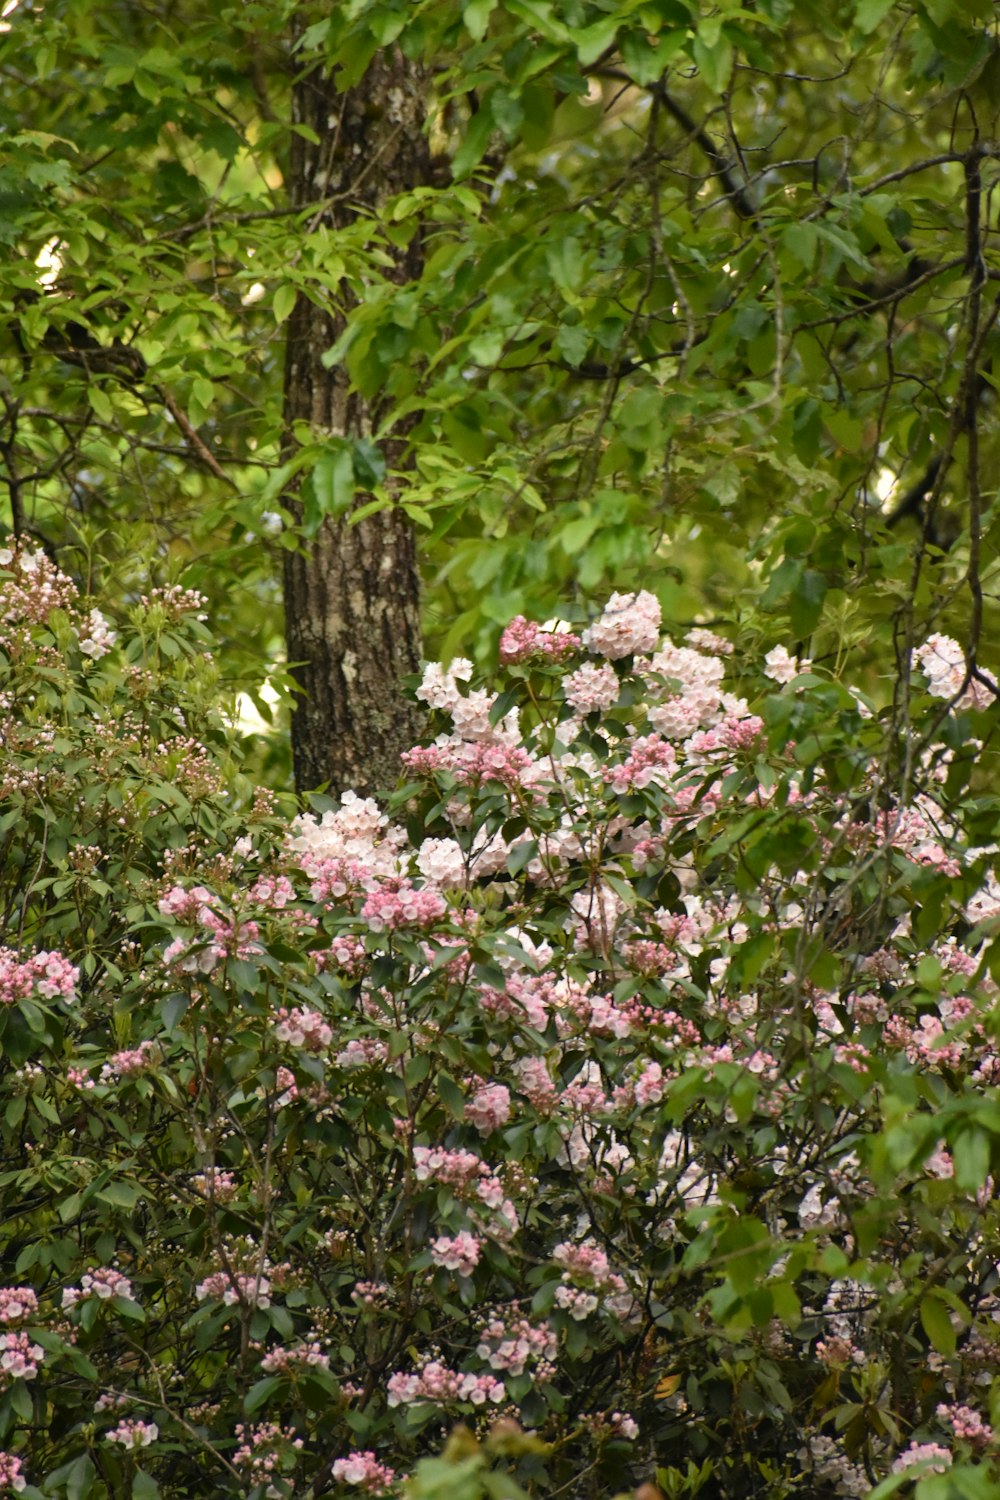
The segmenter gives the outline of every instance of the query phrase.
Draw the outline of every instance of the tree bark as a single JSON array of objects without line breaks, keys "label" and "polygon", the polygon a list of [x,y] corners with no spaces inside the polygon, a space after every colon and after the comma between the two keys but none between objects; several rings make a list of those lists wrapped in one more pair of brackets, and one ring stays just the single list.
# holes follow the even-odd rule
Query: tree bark
[{"label": "tree bark", "polygon": [[[420,657],[419,579],[413,526],[399,508],[391,507],[350,526],[346,518],[326,519],[306,552],[285,553],[284,592],[288,660],[302,691],[291,718],[295,786],[303,792],[327,783],[334,793],[350,788],[366,794],[393,786],[399,773],[399,752],[413,742],[418,718],[403,692],[402,678],[418,669]],[[424,129],[425,102],[421,69],[392,47],[377,54],[360,84],[340,94],[319,69],[295,83],[292,121],[310,126],[320,139],[318,145],[293,135],[290,164],[290,192],[295,205],[335,196],[339,199],[324,215],[334,229],[377,210],[386,198],[430,180],[430,156]],[[351,391],[344,368],[324,369],[321,357],[343,331],[344,318],[330,316],[300,295],[288,322],[284,396],[286,447],[293,450],[292,426],[306,422],[315,436],[370,437],[380,418],[378,405]],[[420,275],[422,251],[416,234],[388,274],[402,284]],[[401,463],[403,442],[397,435],[383,449],[390,469]]]}]

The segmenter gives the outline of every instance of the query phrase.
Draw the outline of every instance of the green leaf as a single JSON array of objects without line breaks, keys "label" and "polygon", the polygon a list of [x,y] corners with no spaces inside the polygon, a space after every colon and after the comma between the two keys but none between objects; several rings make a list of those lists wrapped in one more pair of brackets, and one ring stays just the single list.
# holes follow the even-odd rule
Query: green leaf
[{"label": "green leaf", "polygon": [[244,1409],[247,1415],[252,1415],[261,1409],[271,1398],[275,1393],[284,1388],[287,1382],[284,1378],[271,1375],[256,1382],[247,1393],[244,1399]]},{"label": "green leaf", "polygon": [[815,261],[819,243],[818,229],[813,223],[789,223],[782,232],[782,238],[789,251],[805,270],[811,269]]},{"label": "green leaf", "polygon": [[379,446],[368,439],[360,438],[353,441],[353,466],[354,476],[359,486],[367,490],[372,490],[385,479],[387,468],[385,458]]},{"label": "green leaf", "polygon": [[19,1418],[25,1422],[31,1422],[34,1415],[34,1409],[32,1395],[25,1380],[17,1379],[13,1383],[10,1389],[10,1398],[13,1409]]},{"label": "green leaf", "polygon": [[110,400],[100,385],[92,381],[87,387],[87,398],[92,410],[99,420],[108,423],[113,421],[114,409]]},{"label": "green leaf", "polygon": [[734,61],[733,47],[724,33],[712,45],[708,45],[700,35],[695,38],[693,46],[694,59],[708,88],[716,94],[722,94],[727,89],[731,79]]},{"label": "green leaf", "polygon": [[312,484],[315,497],[322,515],[339,516],[349,509],[354,496],[354,469],[351,448],[345,444],[327,448],[318,459],[312,471]]},{"label": "green leaf", "polygon": [[917,1465],[912,1468],[904,1469],[887,1477],[868,1495],[867,1500],[886,1500],[905,1486],[912,1484],[914,1472],[920,1470],[921,1465]]},{"label": "green leaf", "polygon": [[160,1005],[160,1013],[162,1022],[166,1031],[170,1034],[174,1033],[177,1029],[190,1004],[190,997],[182,994],[176,994],[167,997]]},{"label": "green leaf", "polygon": [[896,0],[857,0],[855,11],[855,23],[860,31],[867,35],[873,32],[894,7]]},{"label": "green leaf", "polygon": [[465,1097],[463,1092],[450,1076],[442,1072],[437,1076],[437,1088],[439,1096],[450,1114],[459,1121],[464,1118]]},{"label": "green leaf", "polygon": [[123,1316],[134,1321],[145,1322],[145,1316],[143,1308],[132,1299],[124,1296],[114,1296],[111,1300],[111,1306]]},{"label": "green leaf", "polygon": [[560,44],[570,42],[570,32],[555,13],[555,6],[548,0],[506,0],[507,10],[536,28],[539,33],[548,40]]},{"label": "green leaf", "polygon": [[97,1199],[114,1207],[129,1210],[134,1209],[139,1197],[139,1190],[132,1184],[121,1180],[111,1182],[96,1194]]},{"label": "green leaf", "polygon": [[952,1148],[955,1172],[955,1180],[958,1186],[971,1194],[982,1188],[986,1181],[990,1168],[990,1142],[988,1134],[980,1128],[970,1128],[962,1131],[954,1142]]},{"label": "green leaf", "polygon": [[619,22],[618,16],[614,14],[595,22],[589,26],[572,33],[580,62],[585,67],[589,66],[614,44],[617,34]]},{"label": "green leaf", "polygon": [[945,1357],[951,1357],[955,1352],[957,1344],[957,1335],[947,1306],[931,1291],[923,1297],[920,1306],[920,1317],[923,1328],[934,1349]]},{"label": "green leaf", "polygon": [[572,292],[580,287],[583,277],[583,254],[579,240],[574,236],[567,235],[549,245],[547,252],[547,262],[554,281],[565,292]]},{"label": "green leaf", "polygon": [[591,342],[591,334],[585,325],[569,325],[564,323],[560,325],[556,335],[556,346],[564,359],[573,369],[579,368],[586,356]]},{"label": "green leaf", "polygon": [[160,1492],[158,1484],[153,1477],[141,1469],[137,1469],[134,1475],[132,1485],[132,1494],[133,1500],[158,1500]]},{"label": "green leaf", "polygon": [[66,1490],[67,1500],[85,1500],[92,1490],[97,1476],[95,1467],[88,1454],[83,1454],[74,1461],[68,1472],[66,1483]]},{"label": "green leaf", "polygon": [[485,368],[493,367],[498,363],[503,353],[506,337],[504,329],[492,328],[470,340],[468,347],[469,358],[476,364]]},{"label": "green leaf", "polygon": [[480,102],[480,106],[467,127],[464,138],[452,158],[452,176],[457,181],[469,175],[482,158],[495,125],[491,95],[487,94]]},{"label": "green leaf", "polygon": [[462,10],[463,22],[469,33],[475,41],[481,41],[485,35],[488,27],[490,17],[497,6],[498,0],[463,0]]},{"label": "green leaf", "polygon": [[275,291],[272,304],[275,319],[278,324],[283,323],[290,315],[298,298],[298,288],[290,282],[284,282]]}]

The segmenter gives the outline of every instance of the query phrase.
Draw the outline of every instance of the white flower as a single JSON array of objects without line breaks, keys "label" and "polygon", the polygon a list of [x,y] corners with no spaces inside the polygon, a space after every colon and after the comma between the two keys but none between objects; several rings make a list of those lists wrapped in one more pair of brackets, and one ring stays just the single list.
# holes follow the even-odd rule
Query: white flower
[{"label": "white flower", "polygon": [[774,646],[764,657],[764,674],[772,680],[782,684],[787,684],[803,671],[807,671],[812,664],[806,659],[801,664],[796,657],[789,654],[785,646]]},{"label": "white flower", "polygon": [[117,639],[117,633],[110,628],[107,620],[97,608],[93,608],[77,630],[81,652],[94,660],[100,659],[110,651]]},{"label": "white flower", "polygon": [[442,887],[464,886],[466,880],[465,855],[456,840],[443,838],[433,838],[422,841],[416,861],[419,870],[426,879]]}]

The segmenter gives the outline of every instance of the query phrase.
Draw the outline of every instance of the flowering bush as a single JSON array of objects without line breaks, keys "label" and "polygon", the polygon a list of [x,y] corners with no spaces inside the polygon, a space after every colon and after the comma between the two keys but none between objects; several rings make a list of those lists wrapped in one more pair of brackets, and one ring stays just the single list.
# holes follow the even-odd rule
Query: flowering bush
[{"label": "flowering bush", "polygon": [[292,818],[241,780],[213,696],[197,599],[163,593],[99,630],[60,573],[20,553],[0,576],[5,727],[2,802],[3,1251],[0,1482],[31,1497],[385,1494],[408,1482],[415,1497],[614,1492],[654,1480],[665,1495],[837,1497],[916,1488],[923,1500],[997,1493],[1000,1341],[1000,1114],[995,981],[1000,890],[992,865],[999,806],[976,776],[976,743],[994,721],[993,690],[942,636],[914,660],[907,735],[856,692],[779,648],[757,663],[703,630],[678,645],[662,637],[656,599],[618,594],[584,634],[514,623],[501,642],[499,682],[475,686],[467,662],[429,668],[418,694],[436,720],[387,808],[349,794]]}]

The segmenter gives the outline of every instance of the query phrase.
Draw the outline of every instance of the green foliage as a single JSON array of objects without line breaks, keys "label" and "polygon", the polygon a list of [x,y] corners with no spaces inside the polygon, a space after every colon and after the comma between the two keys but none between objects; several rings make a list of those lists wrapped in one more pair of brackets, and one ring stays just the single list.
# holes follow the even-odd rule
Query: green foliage
[{"label": "green foliage", "polygon": [[[0,281],[5,476],[14,508],[82,580],[135,589],[137,555],[206,591],[231,676],[257,682],[281,651],[275,570],[283,547],[305,544],[326,515],[400,504],[420,531],[431,646],[488,655],[506,619],[654,577],[670,619],[738,619],[752,641],[787,633],[827,663],[853,658],[872,690],[916,620],[952,619],[964,636],[969,602],[993,631],[994,495],[981,478],[995,467],[992,326],[979,283],[1000,269],[983,213],[996,172],[996,43],[988,0],[903,5],[889,0],[772,0],[753,8],[681,0],[358,0],[326,14],[307,5],[156,9],[57,1],[11,13],[6,34],[4,233],[11,252]],[[287,194],[290,143],[289,77],[319,64],[361,90],[373,55],[395,47],[425,71],[435,178],[333,228],[321,184],[306,207],[292,211]],[[281,345],[296,296],[347,322],[329,356],[377,410],[377,431],[355,452],[329,433],[301,430],[292,464],[281,437]],[[397,286],[386,253],[419,233],[427,254],[419,282]],[[933,500],[886,532],[886,513],[937,461]],[[298,536],[281,504],[286,485],[301,482],[305,511]],[[61,264],[45,286],[35,259],[48,245]]]},{"label": "green foliage", "polygon": [[0,1463],[23,1462],[28,1499],[319,1494],[406,1489],[413,1499],[519,1500],[576,1486],[595,1500],[653,1481],[664,1496],[831,1500],[848,1489],[980,1498],[997,1485],[998,1392],[981,1379],[995,1364],[1000,1222],[992,1185],[1000,1166],[996,991],[998,800],[975,787],[975,735],[989,736],[997,714],[947,641],[915,661],[909,800],[888,791],[902,743],[892,711],[874,716],[848,683],[777,654],[725,663],[725,640],[660,641],[654,596],[612,598],[588,638],[512,625],[495,685],[429,668],[420,692],[446,736],[408,754],[405,781],[386,813],[349,795],[291,823],[246,777],[218,713],[199,596],[168,589],[107,622],[40,553],[0,557],[0,690],[7,715],[0,800],[0,1255]]},{"label": "green foliage", "polygon": [[[983,1500],[998,1487],[994,1439],[952,1433],[937,1407],[969,1403],[996,1431],[997,1150],[994,691],[976,673],[996,636],[995,235],[998,69],[995,15],[987,0],[762,0],[754,7],[679,0],[385,0],[216,7],[54,0],[5,17],[0,180],[0,469],[10,530],[52,550],[3,557],[0,897],[8,1001],[0,1007],[0,1189],[5,1280],[36,1293],[34,1377],[0,1374],[0,1444],[25,1459],[29,1500],[300,1493],[312,1500],[352,1482],[330,1466],[367,1450],[410,1475],[412,1500],[612,1493],[649,1480],[667,1497],[874,1493]],[[555,650],[509,662],[492,706],[460,679],[444,690],[499,756],[522,748],[539,776],[470,773],[461,758],[417,766],[394,804],[400,843],[361,814],[364,872],[309,867],[316,826],[279,819],[257,783],[287,776],[286,757],[243,763],[206,650],[219,639],[223,691],[281,675],[278,565],[329,518],[396,505],[420,531],[431,646],[487,660],[510,616],[570,606],[582,626],[610,585],[654,587],[669,626],[712,617],[739,647],[729,687],[761,716],[747,744],[678,750],[678,773],[614,780],[635,741],[700,683],[623,660],[610,707],[574,717]],[[374,56],[396,47],[424,77],[434,174],[361,216],[332,218],[328,180],[291,207],[291,81],[315,66],[362,91]],[[368,438],[281,425],[286,328],[300,297],[343,330],[325,354],[375,413]],[[498,1371],[477,1350],[494,1308],[551,1334],[555,1355]],[[474,1153],[517,1226],[489,1217],[464,1184],[417,1174],[415,1149]],[[394,849],[419,890],[444,891],[435,919],[379,929],[364,903],[392,891]],[[503,1395],[387,1400],[389,1377],[414,1378],[436,1351],[455,1378],[497,1380]],[[958,677],[928,694],[911,650],[938,628],[960,636]],[[781,639],[815,664],[786,683],[760,677],[758,656]],[[624,1286],[564,1267],[558,1245],[595,1245]],[[480,1241],[475,1265],[448,1267],[434,1241],[466,1234]],[[479,1092],[508,1089],[512,1117],[481,1133]],[[422,275],[400,286],[392,252],[421,236]],[[79,969],[72,1000],[31,968],[52,959]],[[931,1456],[893,1473],[908,1444],[947,1443],[953,1463]],[[156,1425],[147,1448],[108,1438],[118,1420]],[[118,1268],[119,1292],[76,1294],[97,1268]],[[344,811],[316,802],[345,840]]]}]

